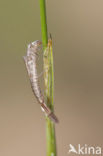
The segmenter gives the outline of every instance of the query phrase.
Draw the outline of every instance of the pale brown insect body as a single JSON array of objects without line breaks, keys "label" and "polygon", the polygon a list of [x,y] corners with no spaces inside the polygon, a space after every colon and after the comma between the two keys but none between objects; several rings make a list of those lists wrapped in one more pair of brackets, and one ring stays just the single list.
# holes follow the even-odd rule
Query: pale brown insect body
[{"label": "pale brown insect body", "polygon": [[41,106],[41,107],[49,118],[53,121],[57,123],[58,121],[57,117],[54,114],[47,106],[44,101],[44,98],[41,91],[38,80],[37,69],[37,58],[38,52],[41,48],[42,47],[42,43],[41,42],[37,40],[38,41],[35,41],[29,44],[27,50],[27,54],[28,55],[24,56],[24,60],[26,65],[27,70],[31,84],[32,90]]}]

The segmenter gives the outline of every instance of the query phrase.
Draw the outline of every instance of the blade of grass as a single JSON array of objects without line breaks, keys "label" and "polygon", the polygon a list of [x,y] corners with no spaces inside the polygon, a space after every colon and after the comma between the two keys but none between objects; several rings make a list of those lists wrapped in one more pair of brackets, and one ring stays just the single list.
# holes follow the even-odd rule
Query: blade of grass
[{"label": "blade of grass", "polygon": [[[44,53],[43,54],[43,58],[44,66],[43,64],[44,68],[43,66],[45,72],[44,75],[45,91],[45,98],[47,106],[49,106],[49,109],[50,107],[53,112],[53,101],[54,85],[54,76],[53,63],[53,59],[52,44],[52,40],[50,39],[48,43],[47,25],[46,11],[46,7],[45,0],[40,0],[40,11],[41,23],[42,39]],[[46,134],[47,144],[47,156],[56,156],[56,145],[55,130],[55,126],[53,122],[47,117],[46,118],[46,132],[47,136]]]}]

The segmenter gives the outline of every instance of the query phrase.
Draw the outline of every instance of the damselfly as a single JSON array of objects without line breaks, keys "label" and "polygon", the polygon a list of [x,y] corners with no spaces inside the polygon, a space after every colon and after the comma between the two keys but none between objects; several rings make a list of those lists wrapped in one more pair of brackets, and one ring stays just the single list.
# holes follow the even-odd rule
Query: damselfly
[{"label": "damselfly", "polygon": [[29,44],[27,50],[27,54],[28,55],[24,56],[24,60],[26,65],[27,70],[31,84],[31,85],[33,92],[41,106],[41,107],[46,114],[50,119],[56,123],[58,122],[58,120],[56,116],[55,115],[45,103],[44,98],[41,91],[39,84],[37,70],[37,60],[38,50],[39,52],[42,47],[42,42],[41,42],[37,40],[38,41],[35,41]]}]

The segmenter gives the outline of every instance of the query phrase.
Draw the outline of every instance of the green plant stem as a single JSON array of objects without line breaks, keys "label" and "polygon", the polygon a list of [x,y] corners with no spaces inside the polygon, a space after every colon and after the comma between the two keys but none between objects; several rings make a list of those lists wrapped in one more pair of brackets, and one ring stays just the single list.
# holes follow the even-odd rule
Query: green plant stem
[{"label": "green plant stem", "polygon": [[47,47],[48,39],[47,27],[47,23],[46,12],[46,7],[45,0],[40,0],[40,11],[41,25],[42,38],[43,48],[45,49]]},{"label": "green plant stem", "polygon": [[[43,54],[43,58],[44,66],[43,64],[44,68],[43,66],[45,72],[44,75],[45,91],[45,100],[48,107],[53,111],[53,101],[54,85],[54,76],[53,65],[53,61],[52,44],[52,40],[50,40],[48,41],[47,29],[46,12],[46,7],[45,0],[40,0],[40,11],[41,23],[42,39],[44,53]],[[55,126],[53,122],[47,117],[46,118],[46,132],[47,136],[46,134],[47,144],[47,156],[56,156],[56,145],[55,130]]]}]

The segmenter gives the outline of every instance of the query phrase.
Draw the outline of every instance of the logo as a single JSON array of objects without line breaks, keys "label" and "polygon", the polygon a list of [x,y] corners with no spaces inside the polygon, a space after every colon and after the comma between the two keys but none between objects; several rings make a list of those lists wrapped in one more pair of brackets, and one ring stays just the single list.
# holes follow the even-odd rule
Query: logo
[{"label": "logo", "polygon": [[79,143],[77,146],[78,147],[76,147],[71,144],[69,144],[69,149],[68,154],[75,153],[73,154],[83,155],[87,155],[85,154],[92,155],[101,155],[102,153],[102,148],[99,146],[95,147],[93,146],[89,146],[86,144],[83,146],[82,147]]}]

